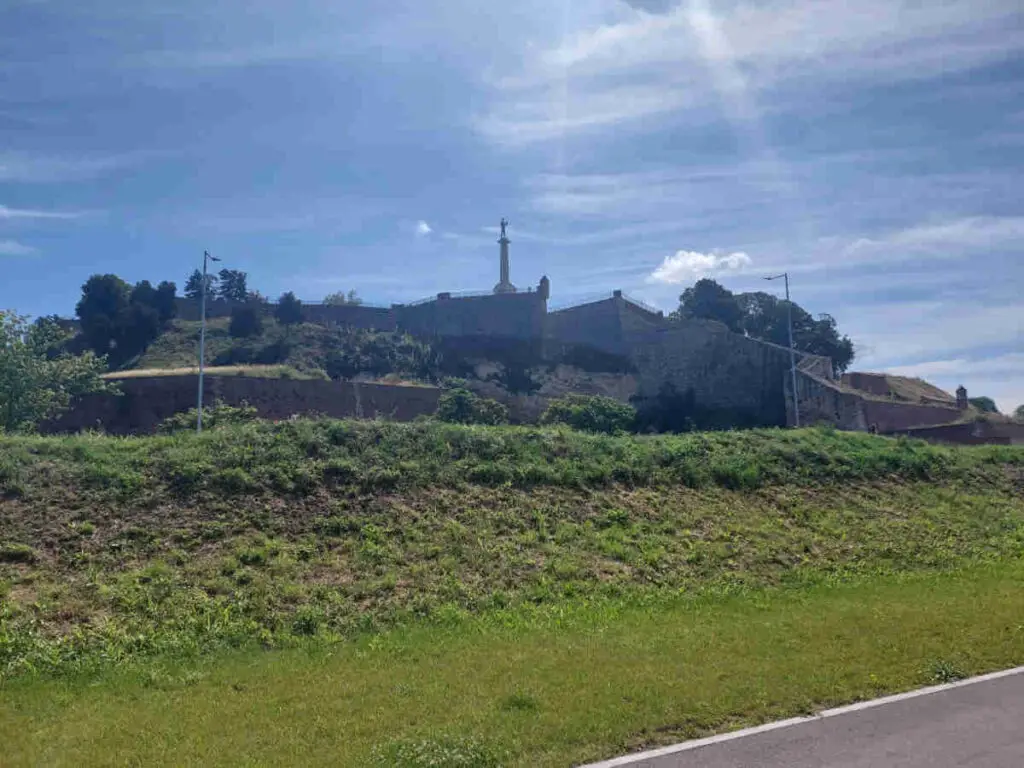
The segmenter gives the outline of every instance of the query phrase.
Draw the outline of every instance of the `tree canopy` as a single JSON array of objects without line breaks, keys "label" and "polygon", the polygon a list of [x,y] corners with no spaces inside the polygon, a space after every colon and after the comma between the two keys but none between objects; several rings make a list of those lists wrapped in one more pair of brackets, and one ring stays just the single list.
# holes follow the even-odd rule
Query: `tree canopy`
[{"label": "tree canopy", "polygon": [[[184,294],[187,299],[199,300],[202,296],[203,276],[201,271],[197,267],[187,279],[184,290]],[[217,276],[213,274],[207,274],[206,279],[206,291],[207,297],[212,297],[216,295],[217,291]]]},{"label": "tree canopy", "polygon": [[148,344],[156,338],[174,316],[176,287],[173,282],[162,281],[155,289],[149,281],[143,280],[133,287],[116,275],[107,274],[91,276],[82,287],[82,296],[76,307],[83,338],[90,349],[98,356],[109,356],[112,362],[120,363],[144,351]]},{"label": "tree canopy", "polygon": [[101,378],[107,362],[90,351],[77,355],[68,354],[64,346],[72,332],[52,318],[41,318],[30,326],[25,318],[10,312],[0,311],[0,431],[21,431],[33,429],[42,421],[54,418],[67,409],[74,398],[88,393],[117,391],[112,385]]},{"label": "tree canopy", "polygon": [[293,292],[289,291],[281,295],[275,310],[275,316],[278,321],[284,325],[291,325],[301,323],[303,318],[302,307],[302,302],[297,298]]},{"label": "tree canopy", "polygon": [[[713,280],[703,278],[681,294],[679,307],[670,317],[689,319],[709,319],[721,322],[732,331],[760,340],[788,347],[787,302],[770,293],[756,292],[735,294]],[[796,350],[831,358],[836,372],[840,373],[848,368],[855,355],[853,344],[849,337],[840,334],[835,320],[831,315],[821,314],[816,318],[793,301],[792,305],[793,345]]]},{"label": "tree canopy", "polygon": [[247,273],[239,270],[223,269],[218,273],[217,294],[220,298],[231,301],[240,302],[247,301],[249,293],[247,286]]},{"label": "tree canopy", "polygon": [[355,290],[350,290],[346,293],[342,291],[329,294],[324,298],[323,302],[325,305],[336,306],[352,305],[355,306],[361,305],[363,301],[358,295]]},{"label": "tree canopy", "polygon": [[999,413],[997,405],[991,397],[983,396],[970,398],[968,403],[978,410],[984,413]]},{"label": "tree canopy", "polygon": [[1015,409],[1014,413],[1014,417],[1019,420],[1024,420],[1024,403]]}]

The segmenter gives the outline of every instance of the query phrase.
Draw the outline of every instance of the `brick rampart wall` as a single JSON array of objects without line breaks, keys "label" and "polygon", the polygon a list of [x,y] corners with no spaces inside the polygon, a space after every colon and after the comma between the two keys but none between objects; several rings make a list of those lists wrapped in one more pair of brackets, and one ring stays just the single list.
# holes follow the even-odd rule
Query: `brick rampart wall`
[{"label": "brick rampart wall", "polygon": [[[320,414],[337,418],[384,418],[407,421],[436,411],[440,390],[432,387],[400,386],[348,381],[294,380],[229,376],[206,376],[204,380],[204,401],[208,406],[218,401],[237,406],[244,402],[256,408],[260,417],[281,420],[299,414]],[[131,377],[118,381],[122,395],[89,395],[77,402],[69,412],[41,429],[46,433],[71,432],[100,427],[111,434],[138,434],[153,432],[161,421],[175,414],[196,407],[198,376]]]}]

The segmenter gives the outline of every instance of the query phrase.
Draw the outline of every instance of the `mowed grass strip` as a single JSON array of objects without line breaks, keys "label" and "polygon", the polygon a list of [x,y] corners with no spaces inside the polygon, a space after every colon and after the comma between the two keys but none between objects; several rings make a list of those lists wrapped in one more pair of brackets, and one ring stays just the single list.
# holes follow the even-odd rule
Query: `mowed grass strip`
[{"label": "mowed grass strip", "polygon": [[0,740],[3,765],[419,765],[400,756],[446,750],[478,761],[435,765],[566,766],[656,744],[680,740],[1024,663],[1024,563],[1013,560],[953,572],[867,578],[853,583],[750,592],[734,597],[677,600],[643,608],[607,601],[538,611],[491,614],[450,626],[401,630],[312,652],[249,653],[211,659],[199,667],[168,666],[78,682],[25,678],[0,688]]}]

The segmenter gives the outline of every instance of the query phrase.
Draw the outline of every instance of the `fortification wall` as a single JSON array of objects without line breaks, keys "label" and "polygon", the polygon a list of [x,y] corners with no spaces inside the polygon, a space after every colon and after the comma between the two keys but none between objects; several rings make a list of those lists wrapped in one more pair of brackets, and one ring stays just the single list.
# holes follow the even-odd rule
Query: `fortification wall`
[{"label": "fortification wall", "polygon": [[1024,423],[994,423],[983,419],[961,423],[901,430],[899,433],[937,443],[968,444],[1024,445]]},{"label": "fortification wall", "polygon": [[607,299],[553,312],[547,315],[545,333],[546,339],[558,344],[587,346],[617,355],[623,355],[628,351],[623,338],[619,301],[614,298]]},{"label": "fortification wall", "polygon": [[[873,429],[880,433],[893,433],[917,427],[937,425],[947,425],[960,420],[964,413],[956,408],[933,404],[920,404],[892,401],[867,397],[858,392],[848,390],[799,369],[797,380],[797,394],[801,423],[807,425],[823,422],[833,424],[842,429],[862,431]],[[787,423],[794,424],[789,382],[785,386],[786,397]]]},{"label": "fortification wall", "polygon": [[[361,305],[344,305],[302,304],[304,321],[329,325],[345,325],[358,328],[392,331],[398,327],[396,309]],[[189,321],[200,321],[201,309],[199,301],[176,297],[177,319]],[[234,309],[243,305],[239,302],[216,299],[207,301],[207,315],[209,319],[229,317]],[[269,314],[274,311],[275,303],[269,303],[264,306],[265,312]]]},{"label": "fortification wall", "polygon": [[780,425],[785,423],[784,383],[789,367],[789,355],[787,350],[758,342],[730,332],[722,324],[700,321],[685,321],[639,332],[628,331],[624,339],[639,374],[640,397],[654,397],[667,384],[680,393],[692,392],[697,406],[703,409],[730,412],[735,415],[737,423]]},{"label": "fortification wall", "polygon": [[490,336],[502,338],[539,339],[543,336],[546,314],[546,301],[540,292],[457,297],[441,293],[437,299],[419,304],[397,307],[398,328],[412,335],[424,337],[461,337]]},{"label": "fortification wall", "polygon": [[[245,402],[256,408],[260,417],[278,420],[301,414],[320,414],[336,418],[386,418],[405,422],[436,411],[441,390],[431,387],[401,386],[349,381],[267,379],[232,376],[205,376],[204,381],[204,402],[211,405],[218,400],[236,406]],[[153,432],[162,420],[195,407],[199,377],[190,375],[120,379],[121,395],[90,395],[77,401],[68,413],[41,428],[46,433],[72,432],[100,428],[111,434],[141,434]]]}]

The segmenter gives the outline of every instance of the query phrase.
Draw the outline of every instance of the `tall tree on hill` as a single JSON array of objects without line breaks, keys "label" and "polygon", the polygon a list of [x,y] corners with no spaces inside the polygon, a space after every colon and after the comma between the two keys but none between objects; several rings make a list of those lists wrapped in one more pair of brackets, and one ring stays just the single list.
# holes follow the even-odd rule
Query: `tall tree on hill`
[{"label": "tall tree on hill", "polygon": [[696,282],[692,287],[685,289],[680,298],[680,304],[675,316],[685,319],[711,319],[722,323],[730,330],[737,333],[742,332],[742,323],[743,313],[734,294],[713,280],[703,279]]},{"label": "tall tree on hill", "polygon": [[219,277],[217,291],[218,296],[223,299],[236,302],[242,302],[246,301],[248,296],[247,279],[247,275],[244,271],[227,269],[222,269],[219,273]]},{"label": "tall tree on hill", "polygon": [[978,410],[984,413],[991,413],[998,414],[999,412],[997,405],[991,397],[984,396],[969,398],[969,403]]},{"label": "tall tree on hill", "polygon": [[142,280],[133,287],[115,275],[93,275],[83,286],[82,297],[76,307],[83,338],[96,355],[109,356],[111,363],[121,363],[142,352],[158,336],[175,314],[175,283],[164,281],[155,289],[149,281]]},{"label": "tall tree on hill", "polygon": [[302,303],[293,292],[289,291],[281,295],[275,310],[275,317],[282,325],[291,325],[301,323],[303,318]]},{"label": "tall tree on hill", "polygon": [[122,332],[122,326],[129,306],[132,289],[129,284],[114,274],[97,275],[90,276],[82,288],[82,296],[76,306],[76,311],[82,334],[87,344],[97,355],[104,356],[110,354]]},{"label": "tall tree on hill", "polygon": [[[769,293],[757,292],[734,294],[712,280],[704,279],[684,291],[680,298],[680,306],[670,317],[712,319],[721,322],[735,332],[742,333],[752,338],[788,347],[788,315],[786,302]],[[793,346],[799,351],[831,358],[836,372],[840,373],[846,370],[854,358],[855,350],[850,337],[840,334],[835,320],[831,315],[821,314],[816,318],[794,302],[792,306]]]},{"label": "tall tree on hill", "polygon": [[[185,297],[194,300],[200,300],[202,293],[203,277],[202,273],[199,269],[195,269],[186,282],[184,291]],[[211,298],[216,294],[217,282],[217,277],[212,274],[207,274],[206,281],[206,288],[207,298]]]}]

